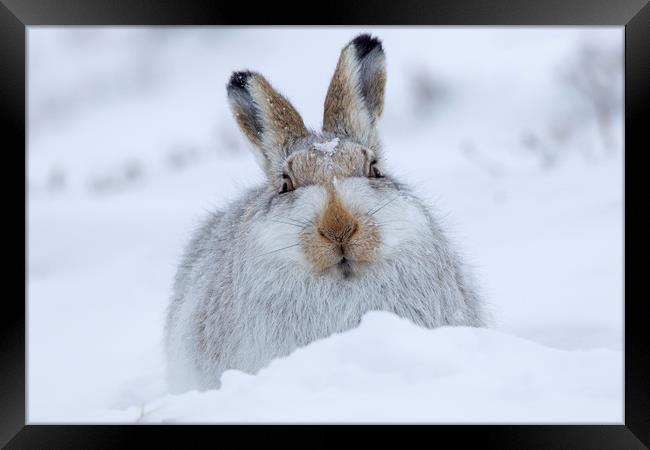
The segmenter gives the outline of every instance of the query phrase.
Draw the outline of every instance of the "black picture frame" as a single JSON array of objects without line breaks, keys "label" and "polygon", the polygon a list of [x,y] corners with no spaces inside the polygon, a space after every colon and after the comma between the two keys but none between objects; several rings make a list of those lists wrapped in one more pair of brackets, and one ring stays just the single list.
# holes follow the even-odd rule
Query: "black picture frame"
[{"label": "black picture frame", "polygon": [[[4,234],[12,244],[24,237],[23,255],[27,255],[26,130],[26,27],[33,25],[299,25],[500,25],[505,26],[554,25],[616,25],[625,27],[625,197],[640,193],[643,165],[630,162],[650,149],[648,134],[643,128],[649,99],[650,61],[650,7],[647,0],[468,0],[376,2],[368,1],[328,3],[314,9],[299,4],[282,6],[268,2],[244,8],[235,2],[144,0],[0,0],[0,96],[4,129],[2,136],[4,161],[10,168],[1,177],[5,193],[16,195],[15,210],[22,211],[23,223],[5,209],[5,223],[10,229]],[[625,417],[622,425],[551,425],[437,426],[425,433],[434,432],[435,442],[445,442],[447,437],[457,444],[472,442],[503,449],[508,448],[647,448],[650,444],[650,356],[643,342],[650,342],[646,325],[646,295],[625,296]],[[11,448],[121,448],[135,445],[138,438],[152,439],[154,434],[170,445],[172,436],[182,435],[185,443],[197,444],[201,437],[216,447],[224,441],[225,427],[201,426],[162,426],[26,425],[25,392],[25,306],[18,295],[5,295],[2,307],[0,333],[0,445]],[[634,240],[634,245],[625,246],[625,293],[644,279],[626,275],[638,267],[631,260],[643,257],[642,240]],[[26,268],[14,262],[5,269],[5,279],[16,283],[24,277],[24,301],[28,300]],[[626,201],[624,210],[625,234],[631,229],[636,215],[644,213]],[[17,195],[21,173],[23,178],[23,202]],[[275,437],[274,431],[264,426],[269,441]],[[335,439],[325,437],[320,443],[338,443]],[[5,208],[11,196],[3,196]]]}]

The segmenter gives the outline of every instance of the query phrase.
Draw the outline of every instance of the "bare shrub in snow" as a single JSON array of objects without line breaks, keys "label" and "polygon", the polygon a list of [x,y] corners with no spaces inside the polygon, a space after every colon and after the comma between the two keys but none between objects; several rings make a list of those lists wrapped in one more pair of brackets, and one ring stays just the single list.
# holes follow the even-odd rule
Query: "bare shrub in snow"
[{"label": "bare shrub in snow", "polygon": [[448,88],[427,66],[419,66],[410,70],[408,79],[410,99],[414,116],[420,119],[425,119],[431,115],[434,111],[448,96]]},{"label": "bare shrub in snow", "polygon": [[532,126],[521,133],[520,142],[523,149],[538,158],[542,168],[550,169],[558,166],[561,160],[579,151],[587,162],[592,162],[605,155],[614,153],[618,147],[616,138],[622,124],[622,48],[617,45],[611,46],[597,40],[588,39],[587,33],[556,71],[555,85],[557,99],[542,122],[537,126]]},{"label": "bare shrub in snow", "polygon": [[557,166],[560,155],[558,145],[552,145],[544,138],[539,136],[537,133],[527,130],[522,133],[521,140],[521,144],[523,148],[538,157],[542,168],[549,169]]},{"label": "bare shrub in snow", "polygon": [[123,172],[124,180],[127,184],[132,183],[137,181],[143,177],[144,171],[142,164],[136,160],[133,160],[126,162],[123,168]]},{"label": "bare shrub in snow", "polygon": [[610,153],[616,151],[615,134],[615,129],[622,110],[622,62],[622,48],[618,46],[605,46],[597,41],[582,41],[572,57],[572,62],[559,73],[561,81],[576,92],[580,98],[591,110],[599,131],[604,151]]},{"label": "bare shrub in snow", "polygon": [[143,163],[135,159],[127,161],[117,168],[109,169],[107,172],[91,176],[88,182],[88,186],[91,192],[98,194],[104,194],[118,192],[138,183],[144,178],[144,167]]},{"label": "bare shrub in snow", "polygon": [[195,163],[200,159],[198,149],[192,145],[176,145],[167,152],[166,159],[167,166],[174,170],[182,170]]},{"label": "bare shrub in snow", "polygon": [[227,119],[222,119],[219,126],[215,128],[216,147],[219,154],[232,156],[233,155],[240,155],[245,154],[246,150],[243,139],[234,125],[228,125],[232,123]]},{"label": "bare shrub in snow", "polygon": [[67,179],[66,177],[66,173],[63,169],[59,168],[54,168],[50,173],[47,180],[47,184],[48,190],[53,191],[59,191],[63,190],[66,186]]},{"label": "bare shrub in snow", "polygon": [[487,173],[493,177],[500,177],[503,173],[503,167],[496,161],[477,149],[476,145],[472,141],[462,142],[460,149],[463,155],[474,165]]}]

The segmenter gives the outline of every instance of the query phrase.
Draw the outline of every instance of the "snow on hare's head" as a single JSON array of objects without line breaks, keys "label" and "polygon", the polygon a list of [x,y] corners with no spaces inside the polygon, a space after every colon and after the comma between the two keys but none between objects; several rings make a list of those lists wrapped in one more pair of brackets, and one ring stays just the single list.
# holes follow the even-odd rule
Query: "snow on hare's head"
[{"label": "snow on hare's head", "polygon": [[251,231],[258,253],[269,260],[295,264],[296,270],[303,270],[314,275],[328,275],[340,278],[351,278],[408,246],[417,246],[423,235],[427,235],[427,213],[417,200],[405,192],[402,186],[385,173],[376,125],[383,109],[386,77],[384,54],[380,40],[362,33],[343,48],[325,98],[322,133],[308,130],[295,108],[258,73],[248,71],[234,72],[227,87],[229,102],[238,125],[251,143],[268,180],[264,212],[258,212]]}]

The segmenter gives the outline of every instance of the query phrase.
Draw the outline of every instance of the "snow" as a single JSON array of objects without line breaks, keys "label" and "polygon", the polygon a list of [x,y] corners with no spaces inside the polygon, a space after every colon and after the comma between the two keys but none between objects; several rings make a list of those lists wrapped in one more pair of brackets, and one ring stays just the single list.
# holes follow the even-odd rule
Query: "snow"
[{"label": "snow", "polygon": [[[622,49],[623,28],[409,28],[193,29],[85,28],[74,31],[32,26],[28,31],[29,54],[27,383],[29,423],[238,422],[284,422],[621,423],[623,412],[623,181],[622,114],[617,111],[612,129],[617,147],[605,150],[589,105],[556,77],[583,41]],[[386,157],[385,169],[409,184],[436,210],[450,236],[478,274],[483,294],[497,318],[493,329],[443,328],[426,331],[388,313],[370,312],[358,328],[314,343],[272,363],[256,375],[226,371],[221,390],[168,395],[163,377],[162,326],[176,264],[191,231],[208,210],[223,205],[264,178],[228,110],[224,87],[232,71],[249,67],[261,73],[294,104],[308,125],[320,127],[322,102],[341,46],[364,30],[383,38],[388,72],[385,113],[380,126]],[[562,150],[554,164],[544,165],[543,146]],[[281,55],[301,54],[300,62],[276,58]],[[555,133],[558,123],[572,125],[568,133]],[[336,145],[329,141],[320,148],[333,151]]]},{"label": "snow", "polygon": [[339,142],[339,138],[335,136],[335,138],[329,141],[321,143],[317,142],[313,144],[315,149],[326,154],[330,156],[335,153],[337,146]]},{"label": "snow", "polygon": [[[574,354],[550,348],[494,330],[447,327],[433,330],[423,329],[387,312],[371,312],[366,315],[358,328],[311,344],[294,352],[290,357],[277,359],[255,376],[232,370],[223,374],[221,389],[204,393],[195,391],[178,396],[169,395],[152,402],[143,410],[131,409],[139,422],[158,422],[180,417],[183,422],[202,423],[208,419],[226,422],[439,422],[546,422],[550,416],[557,421],[596,420],[616,422],[621,414],[621,405],[608,411],[602,410],[602,399],[617,399],[622,385],[609,382],[620,370],[620,354],[610,350],[589,350]],[[594,374],[585,378],[585,370]]]}]

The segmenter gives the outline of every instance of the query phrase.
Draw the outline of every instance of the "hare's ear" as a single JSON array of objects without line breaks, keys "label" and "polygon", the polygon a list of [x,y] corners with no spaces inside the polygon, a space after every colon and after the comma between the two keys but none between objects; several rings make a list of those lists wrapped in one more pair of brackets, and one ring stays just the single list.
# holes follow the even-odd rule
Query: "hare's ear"
[{"label": "hare's ear", "polygon": [[248,71],[234,72],[227,86],[228,97],[232,111],[240,128],[255,148],[257,157],[264,170],[271,175],[283,162],[288,155],[291,146],[298,140],[309,135],[301,117],[287,99],[281,95],[259,74]]},{"label": "hare's ear", "polygon": [[381,116],[383,109],[386,77],[385,66],[385,57],[381,43],[378,39],[366,34],[362,34],[353,39],[342,51],[326,96],[324,107],[323,130],[349,137],[358,141],[362,144],[374,148],[378,147],[379,141],[376,129],[376,121]]}]

